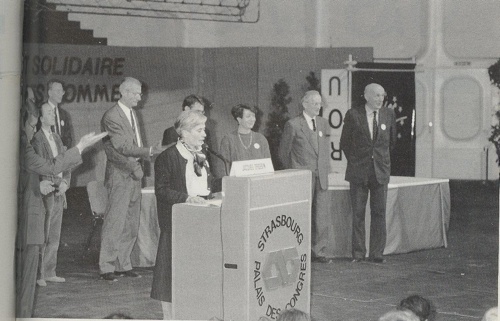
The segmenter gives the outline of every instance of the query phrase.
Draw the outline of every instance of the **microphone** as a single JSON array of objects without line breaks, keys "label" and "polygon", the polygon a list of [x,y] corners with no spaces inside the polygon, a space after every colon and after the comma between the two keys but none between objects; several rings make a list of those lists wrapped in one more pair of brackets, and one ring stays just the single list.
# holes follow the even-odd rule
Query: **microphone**
[{"label": "microphone", "polygon": [[230,162],[221,155],[215,151],[211,149],[206,143],[202,144],[202,148],[225,162],[229,163],[227,162]]},{"label": "microphone", "polygon": [[212,154],[223,161],[225,166],[226,175],[230,175],[228,173],[228,165],[230,162],[224,157],[215,151],[210,148],[205,142],[203,145],[202,143],[202,150],[206,150],[208,152]]}]

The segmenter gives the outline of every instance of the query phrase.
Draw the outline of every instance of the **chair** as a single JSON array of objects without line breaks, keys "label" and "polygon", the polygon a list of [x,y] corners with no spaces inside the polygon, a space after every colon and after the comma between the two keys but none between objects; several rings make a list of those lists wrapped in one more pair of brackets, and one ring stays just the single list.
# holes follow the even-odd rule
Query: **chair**
[{"label": "chair", "polygon": [[92,213],[92,229],[88,237],[86,245],[86,252],[90,251],[90,245],[93,237],[99,225],[102,225],[103,220],[106,209],[108,202],[108,192],[102,181],[92,181],[87,184],[87,191],[90,205]]}]

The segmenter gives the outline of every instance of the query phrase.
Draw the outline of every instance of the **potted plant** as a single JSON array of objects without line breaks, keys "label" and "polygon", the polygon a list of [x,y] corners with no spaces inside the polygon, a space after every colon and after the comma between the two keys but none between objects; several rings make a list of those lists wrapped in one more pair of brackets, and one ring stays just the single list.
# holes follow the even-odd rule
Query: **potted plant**
[{"label": "potted plant", "polygon": [[[497,156],[497,161],[500,165],[500,102],[495,107],[495,112],[493,118],[491,129],[491,134],[488,140],[494,144],[496,148]],[[492,84],[500,90],[500,59],[489,67],[488,70],[489,76]]]}]

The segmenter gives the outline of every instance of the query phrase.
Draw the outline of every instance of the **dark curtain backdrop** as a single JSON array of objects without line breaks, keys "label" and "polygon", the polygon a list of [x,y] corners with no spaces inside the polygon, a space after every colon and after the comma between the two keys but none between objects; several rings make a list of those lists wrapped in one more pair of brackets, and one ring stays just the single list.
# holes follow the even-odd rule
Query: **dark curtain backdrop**
[{"label": "dark curtain backdrop", "polygon": [[[354,71],[352,78],[352,102],[353,106],[357,106],[364,105],[365,101],[363,94],[365,86],[371,83],[377,83],[384,87],[387,94],[386,100],[384,104],[393,109],[395,113],[397,121],[397,138],[395,147],[391,156],[391,175],[396,176],[415,176],[415,137],[414,133],[415,101],[415,76],[414,72],[382,71]],[[415,64],[397,64],[375,63],[358,63],[355,67],[360,68],[385,70],[389,69],[408,70],[414,71]]]}]

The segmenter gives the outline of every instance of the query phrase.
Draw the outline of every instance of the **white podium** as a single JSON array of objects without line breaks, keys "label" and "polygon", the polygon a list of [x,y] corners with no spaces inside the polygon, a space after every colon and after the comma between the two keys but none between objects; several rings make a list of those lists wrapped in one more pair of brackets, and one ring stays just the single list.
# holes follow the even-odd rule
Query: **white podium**
[{"label": "white podium", "polygon": [[309,313],[310,305],[311,185],[311,172],[303,170],[287,170],[263,175],[244,177],[223,177],[223,200],[221,208],[178,204],[173,207],[172,290],[173,319],[208,319],[215,317],[225,320],[241,320],[256,321],[262,316],[275,320],[282,309],[296,308]]}]

